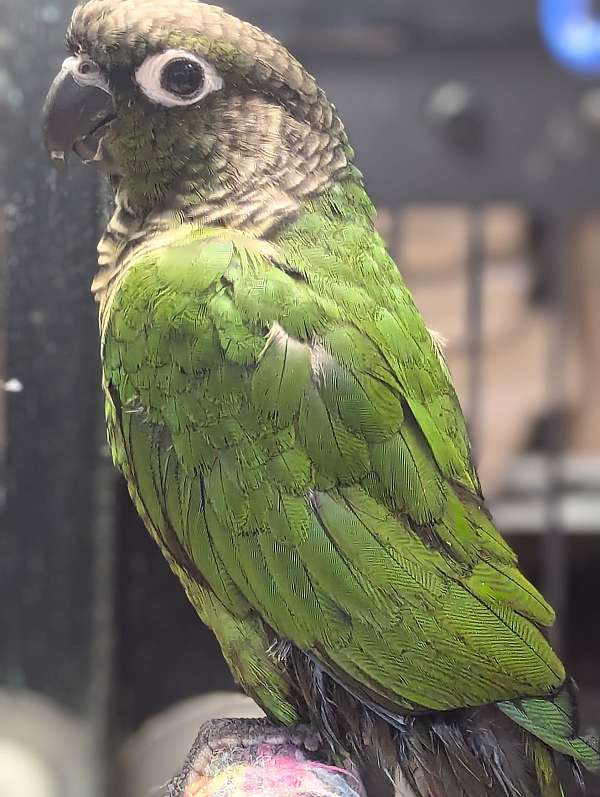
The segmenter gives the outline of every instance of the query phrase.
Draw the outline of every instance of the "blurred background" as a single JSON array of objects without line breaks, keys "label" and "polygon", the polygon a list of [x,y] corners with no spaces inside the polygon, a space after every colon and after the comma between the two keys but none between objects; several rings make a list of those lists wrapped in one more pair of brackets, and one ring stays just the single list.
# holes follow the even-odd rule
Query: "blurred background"
[{"label": "blurred background", "polygon": [[[342,114],[379,213],[379,225],[431,328],[445,338],[445,350],[470,425],[484,490],[500,527],[518,551],[524,569],[559,611],[552,639],[580,684],[583,723],[600,722],[600,5],[592,0],[343,0],[229,0],[227,8],[276,34],[313,70]],[[73,162],[66,176],[54,174],[41,147],[39,125],[44,95],[64,56],[62,41],[73,0],[2,0],[0,15],[0,791],[1,797],[138,797],[153,794],[181,763],[203,717],[254,710],[242,697],[225,694],[234,688],[211,634],[203,628],[140,523],[108,459],[100,400],[96,310],[88,290],[95,267],[95,245],[105,217],[106,191],[92,169]]]}]

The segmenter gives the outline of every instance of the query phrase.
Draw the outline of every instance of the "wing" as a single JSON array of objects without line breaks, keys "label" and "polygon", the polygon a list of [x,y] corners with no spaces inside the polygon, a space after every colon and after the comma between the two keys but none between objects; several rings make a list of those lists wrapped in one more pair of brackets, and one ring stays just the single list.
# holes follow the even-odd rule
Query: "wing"
[{"label": "wing", "polygon": [[[176,464],[135,485],[150,516],[161,513],[162,537],[168,532],[223,603],[236,612],[251,609],[276,633],[313,657],[352,692],[387,711],[444,710],[551,692],[564,680],[564,670],[537,627],[554,621],[551,608],[519,572],[515,556],[497,532],[484,507],[471,463],[464,422],[443,362],[394,265],[372,227],[362,188],[339,188],[317,204],[272,248],[239,233],[191,234],[188,243],[159,251],[132,265],[113,302],[103,338],[105,375],[126,411],[139,414],[138,434],[159,428],[163,447]],[[123,456],[130,462],[135,447],[125,439]]]}]

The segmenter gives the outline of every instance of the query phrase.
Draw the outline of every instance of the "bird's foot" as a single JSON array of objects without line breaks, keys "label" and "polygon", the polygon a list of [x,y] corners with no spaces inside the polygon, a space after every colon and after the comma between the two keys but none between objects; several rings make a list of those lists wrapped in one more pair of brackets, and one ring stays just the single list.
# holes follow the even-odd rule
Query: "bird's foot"
[{"label": "bird's foot", "polygon": [[220,719],[207,722],[201,729],[181,773],[168,785],[167,797],[188,797],[201,791],[191,789],[192,785],[208,780],[239,765],[250,766],[268,759],[278,759],[289,761],[320,760],[319,752],[323,753],[320,735],[312,728],[304,725],[289,727],[274,726],[265,719]]}]

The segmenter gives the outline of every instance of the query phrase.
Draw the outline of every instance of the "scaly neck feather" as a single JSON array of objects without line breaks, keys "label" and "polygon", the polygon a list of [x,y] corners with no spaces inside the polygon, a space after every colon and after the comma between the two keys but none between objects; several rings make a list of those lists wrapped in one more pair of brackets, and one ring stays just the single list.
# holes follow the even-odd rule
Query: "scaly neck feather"
[{"label": "scaly neck feather", "polygon": [[[341,123],[328,103],[323,105],[319,124],[293,118],[281,107],[258,95],[249,94],[225,98],[227,105],[204,122],[207,129],[192,140],[174,141],[168,159],[155,158],[152,147],[141,140],[135,149],[124,150],[119,140],[132,140],[133,129],[124,137],[122,127],[103,153],[114,185],[116,209],[99,244],[99,270],[91,288],[99,301],[131,258],[162,233],[183,224],[241,229],[267,239],[274,231],[297,217],[305,201],[326,191],[336,181],[347,178],[355,171],[352,165],[353,154]],[[161,135],[161,131],[152,131],[153,141]]]}]

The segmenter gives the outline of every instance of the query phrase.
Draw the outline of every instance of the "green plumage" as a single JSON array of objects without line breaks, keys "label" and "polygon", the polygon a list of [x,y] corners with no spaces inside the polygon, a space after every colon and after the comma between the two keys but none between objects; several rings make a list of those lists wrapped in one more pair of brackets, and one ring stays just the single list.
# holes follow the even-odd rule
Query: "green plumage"
[{"label": "green plumage", "polygon": [[[99,246],[101,269],[93,284],[100,306],[103,369],[109,442],[139,512],[201,617],[214,630],[236,679],[272,718],[288,725],[309,720],[318,726],[341,760],[348,753],[410,786],[419,797],[560,796],[556,754],[564,754],[576,767],[600,768],[598,739],[579,732],[573,686],[542,632],[554,619],[553,610],[519,571],[516,556],[497,531],[485,507],[471,457],[464,420],[443,358],[373,224],[375,215],[341,122],[313,78],[272,38],[216,8],[189,0],[89,0],[75,11],[68,39],[75,58],[94,58],[116,111],[96,153],[116,187],[116,212]],[[196,103],[170,92],[166,80],[149,86],[160,66],[144,71],[147,59],[168,58],[172,48],[177,60],[204,58],[202,76],[216,71],[211,90]]]},{"label": "green plumage", "polygon": [[[551,693],[564,681],[564,669],[537,628],[553,621],[552,609],[518,571],[515,556],[496,531],[481,501],[460,409],[440,355],[373,226],[370,204],[359,185],[349,184],[308,205],[304,216],[264,249],[252,238],[222,230],[190,230],[181,242],[132,261],[113,300],[103,336],[103,358],[111,438],[115,455],[155,536],[177,562],[181,547],[186,589],[203,617],[216,596],[231,619],[269,629],[265,637],[287,640],[322,661],[342,683],[363,684],[370,699],[395,712],[452,709]],[[507,708],[508,715],[551,744],[537,700],[530,711]],[[283,691],[272,688],[261,703],[275,715],[291,714]],[[567,746],[568,723],[556,746],[593,764],[592,747]],[[231,647],[227,626],[214,627],[226,650]],[[237,670],[243,684],[252,692],[244,667]]]}]

